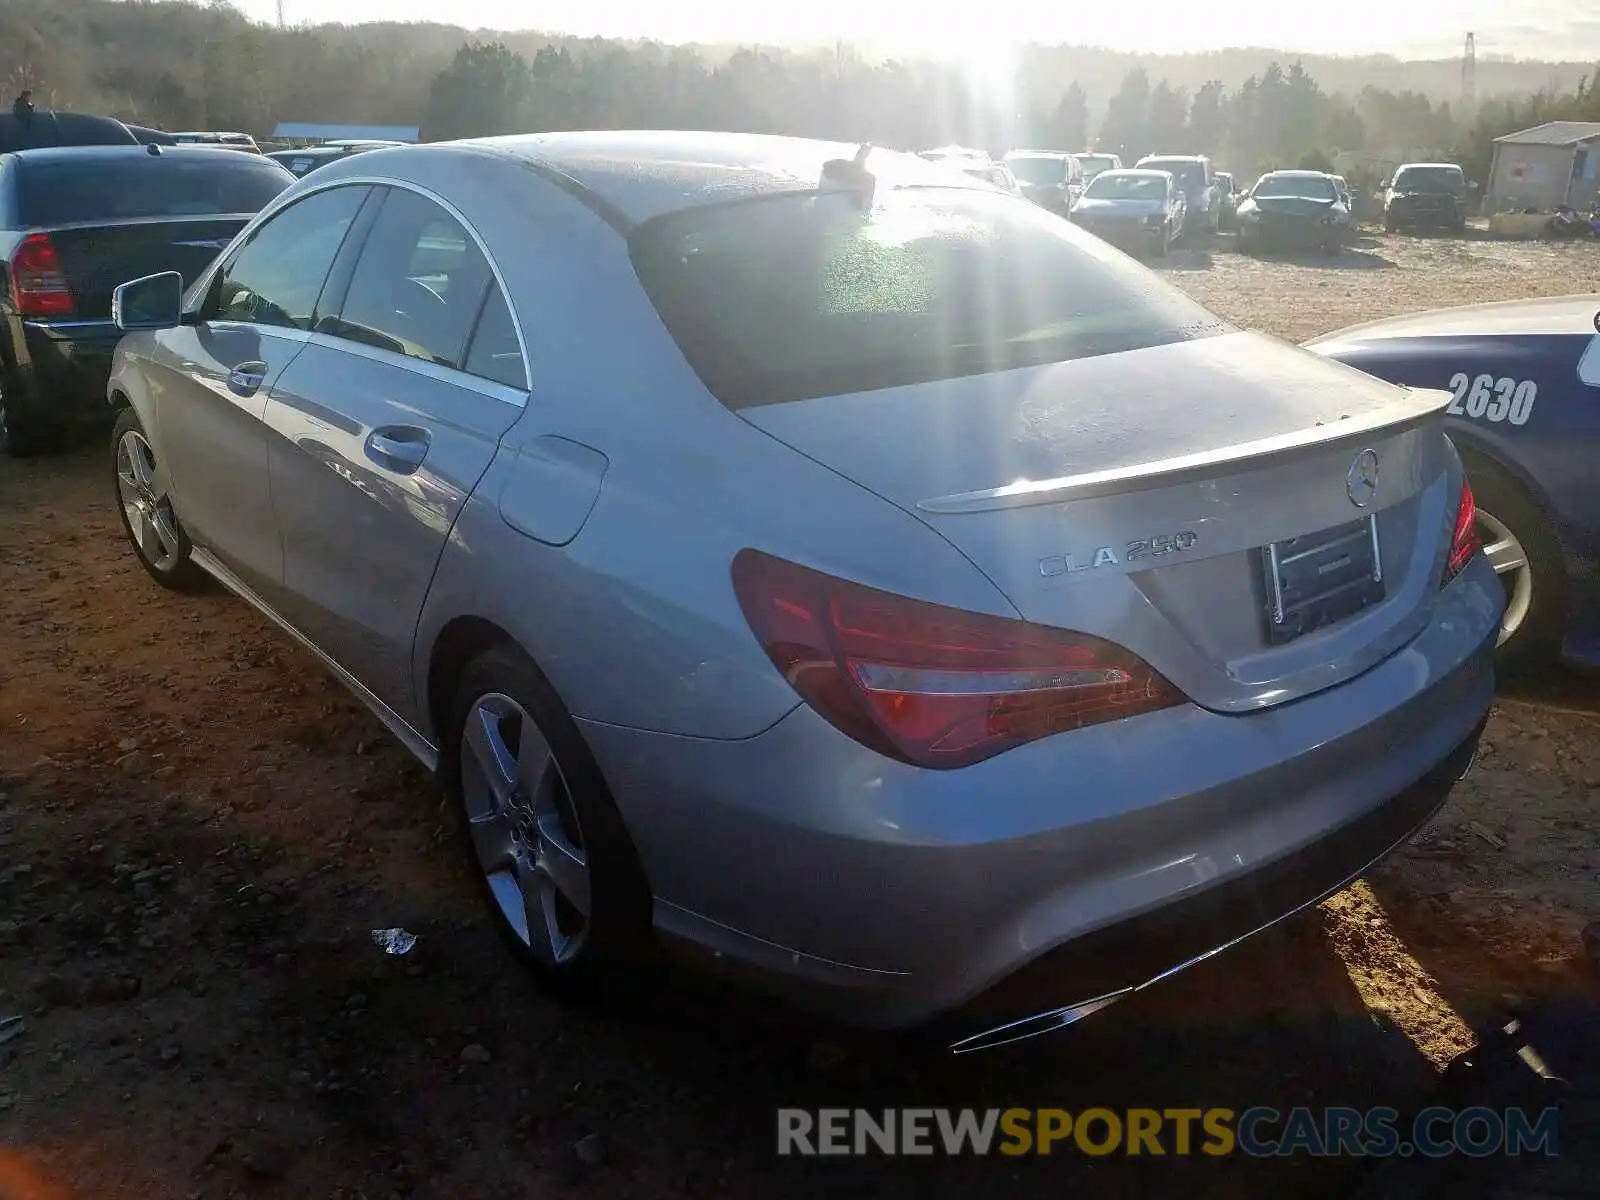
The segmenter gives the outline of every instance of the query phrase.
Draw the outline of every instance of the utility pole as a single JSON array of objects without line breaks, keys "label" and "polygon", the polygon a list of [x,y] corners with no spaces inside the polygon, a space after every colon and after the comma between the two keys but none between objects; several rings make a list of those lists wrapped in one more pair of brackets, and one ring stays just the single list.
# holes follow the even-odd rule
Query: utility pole
[{"label": "utility pole", "polygon": [[1465,116],[1471,117],[1475,100],[1475,34],[1470,30],[1466,35],[1464,51],[1461,67],[1461,101]]},{"label": "utility pole", "polygon": [[277,0],[277,23],[280,30],[285,28],[285,23],[284,0]]}]

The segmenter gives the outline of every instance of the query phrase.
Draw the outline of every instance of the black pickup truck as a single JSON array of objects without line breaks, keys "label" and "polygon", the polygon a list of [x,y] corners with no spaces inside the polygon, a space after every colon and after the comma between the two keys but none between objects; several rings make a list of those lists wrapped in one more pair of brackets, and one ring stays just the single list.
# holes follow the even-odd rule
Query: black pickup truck
[{"label": "black pickup truck", "polygon": [[104,391],[119,333],[111,320],[111,295],[118,284],[152,273],[176,270],[189,283],[202,272],[250,218],[295,180],[286,169],[260,156],[217,150],[134,145],[43,148],[0,155],[0,453],[23,455],[45,449],[75,430],[101,422],[106,410]]}]

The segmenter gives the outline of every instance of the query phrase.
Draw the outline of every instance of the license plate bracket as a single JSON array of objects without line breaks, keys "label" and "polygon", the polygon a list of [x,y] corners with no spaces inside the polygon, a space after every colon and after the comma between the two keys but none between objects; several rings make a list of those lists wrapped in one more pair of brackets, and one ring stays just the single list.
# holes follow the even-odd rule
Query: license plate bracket
[{"label": "license plate bracket", "polygon": [[1351,616],[1384,599],[1385,589],[1377,517],[1373,515],[1350,523],[1269,544],[1260,550],[1265,592],[1266,635],[1270,644],[1282,645]]}]

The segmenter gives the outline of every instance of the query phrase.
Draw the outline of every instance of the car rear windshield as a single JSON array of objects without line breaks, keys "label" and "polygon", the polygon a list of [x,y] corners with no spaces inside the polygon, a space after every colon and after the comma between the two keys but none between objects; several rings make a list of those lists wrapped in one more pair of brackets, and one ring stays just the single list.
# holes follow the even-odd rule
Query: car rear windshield
[{"label": "car rear windshield", "polygon": [[1148,200],[1159,201],[1165,198],[1168,184],[1165,179],[1156,175],[1133,175],[1107,171],[1096,176],[1086,188],[1084,194],[1086,198],[1117,200]]},{"label": "car rear windshield", "polygon": [[1320,176],[1268,175],[1258,181],[1253,192],[1254,198],[1303,198],[1321,200],[1332,200],[1337,198],[1332,180]]},{"label": "car rear windshield", "polygon": [[881,191],[868,212],[848,195],[804,193],[692,208],[648,221],[632,234],[631,251],[639,279],[688,360],[712,393],[730,409],[893,387],[1157,346],[1223,332],[1230,327],[1170,285],[1073,225],[1019,198],[954,188],[923,187]]},{"label": "car rear windshield", "polygon": [[1464,174],[1458,167],[1408,167],[1400,170],[1394,179],[1393,186],[1396,191],[1458,192],[1464,188]]},{"label": "car rear windshield", "polygon": [[1085,177],[1091,177],[1103,171],[1114,168],[1116,164],[1116,157],[1109,155],[1100,155],[1084,154],[1077,157]]},{"label": "car rear windshield", "polygon": [[1006,165],[1021,183],[1036,186],[1053,186],[1061,183],[1066,179],[1067,169],[1065,159],[1049,156],[1007,157]]},{"label": "car rear windshield", "polygon": [[280,165],[263,157],[220,151],[174,152],[167,155],[132,154],[113,157],[97,155],[76,159],[64,158],[23,164],[18,177],[20,215],[24,225],[45,225],[168,216],[197,216],[257,212],[294,180]]},{"label": "car rear windshield", "polygon": [[1175,176],[1183,188],[1188,190],[1205,186],[1205,171],[1202,163],[1186,159],[1150,159],[1138,165],[1148,169],[1164,170]]}]

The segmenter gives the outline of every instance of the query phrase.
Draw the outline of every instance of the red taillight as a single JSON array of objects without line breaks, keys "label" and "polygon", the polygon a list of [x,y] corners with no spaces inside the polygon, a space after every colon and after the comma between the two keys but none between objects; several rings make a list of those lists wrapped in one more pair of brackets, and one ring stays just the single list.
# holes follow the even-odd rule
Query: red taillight
[{"label": "red taillight", "polygon": [[1462,570],[1481,547],[1481,541],[1477,529],[1477,518],[1475,501],[1469,483],[1464,479],[1455,519],[1450,551],[1441,586],[1447,584]]},{"label": "red taillight", "polygon": [[806,702],[847,735],[891,757],[923,767],[948,769],[968,765],[1041,737],[1182,703],[1183,694],[1136,656],[1115,645],[1087,635],[935,605],[841,580],[752,550],[744,550],[733,561],[733,581],[746,618],[769,657]]},{"label": "red taillight", "polygon": [[27,236],[12,256],[11,269],[13,297],[18,313],[25,317],[71,316],[75,311],[75,302],[55,247],[48,234],[36,233]]}]

